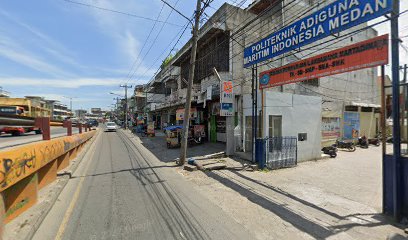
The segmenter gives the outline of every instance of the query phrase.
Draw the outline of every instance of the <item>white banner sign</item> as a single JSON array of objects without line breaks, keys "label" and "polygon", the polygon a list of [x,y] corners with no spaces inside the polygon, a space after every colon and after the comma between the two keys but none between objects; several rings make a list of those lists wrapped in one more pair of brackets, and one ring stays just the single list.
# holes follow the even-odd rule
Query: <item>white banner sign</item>
[{"label": "white banner sign", "polygon": [[231,81],[224,81],[222,82],[221,91],[220,110],[220,116],[234,116],[234,109],[233,105],[234,101],[233,86],[233,82]]}]

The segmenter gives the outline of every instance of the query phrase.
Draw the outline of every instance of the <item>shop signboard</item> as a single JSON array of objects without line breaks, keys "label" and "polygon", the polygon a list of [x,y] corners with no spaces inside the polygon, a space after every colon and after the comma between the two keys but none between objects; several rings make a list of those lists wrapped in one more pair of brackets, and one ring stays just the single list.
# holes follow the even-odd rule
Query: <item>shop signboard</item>
[{"label": "shop signboard", "polygon": [[234,110],[233,105],[234,101],[233,86],[233,82],[231,81],[223,81],[222,84],[221,98],[220,107],[221,107],[220,112],[220,116],[234,116]]},{"label": "shop signboard", "polygon": [[324,139],[336,139],[340,137],[340,118],[336,117],[323,117],[322,120],[322,124],[321,131],[323,140]]},{"label": "shop signboard", "polygon": [[344,112],[344,138],[347,139],[357,139],[359,135],[360,127],[360,114],[357,112]]},{"label": "shop signboard", "polygon": [[259,87],[260,89],[272,87],[323,77],[356,70],[384,65],[388,63],[388,34],[370,39],[338,49],[328,52],[306,59],[302,60],[277,68],[265,71],[260,74],[260,82]]},{"label": "shop signboard", "polygon": [[154,121],[149,123],[148,124],[147,129],[147,133],[148,135],[153,136],[155,135],[155,131],[154,129],[155,123]]},{"label": "shop signboard", "polygon": [[[182,109],[177,109],[176,112],[176,120],[184,120],[184,114],[185,110],[184,108]],[[197,116],[197,109],[195,108],[191,108],[190,111],[190,118],[196,118]]]},{"label": "shop signboard", "polygon": [[331,35],[345,30],[384,15],[392,11],[392,0],[337,0],[323,8],[285,27],[278,31],[273,33],[268,36],[244,49],[244,67],[249,67],[255,64],[269,59],[317,41]]}]

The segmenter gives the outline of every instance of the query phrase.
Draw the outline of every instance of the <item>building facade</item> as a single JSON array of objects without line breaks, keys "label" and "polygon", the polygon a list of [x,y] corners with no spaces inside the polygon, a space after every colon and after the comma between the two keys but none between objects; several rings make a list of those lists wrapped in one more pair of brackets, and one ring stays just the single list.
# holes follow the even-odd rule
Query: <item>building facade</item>
[{"label": "building facade", "polygon": [[[225,2],[200,28],[198,42],[195,75],[193,83],[192,102],[193,115],[191,124],[200,124],[205,125],[209,140],[226,142],[226,118],[220,115],[220,83],[214,74],[213,67],[218,71],[222,81],[232,81],[235,98],[234,107],[234,114],[236,129],[235,133],[241,137],[231,141],[235,141],[235,151],[252,151],[251,147],[245,147],[246,143],[252,140],[252,116],[247,115],[244,107],[251,103],[252,99],[247,97],[252,94],[254,69],[243,67],[244,60],[243,53],[245,48],[285,26],[327,5],[333,1],[296,1],[295,5],[285,1],[255,0],[245,10]],[[321,133],[319,146],[329,144],[338,138],[349,137],[344,127],[351,118],[356,118],[355,113],[359,113],[358,120],[360,124],[358,134],[364,134],[372,138],[378,129],[378,101],[377,68],[369,68],[351,72],[265,89],[263,95],[269,95],[274,92],[290,94],[295,98],[299,95],[316,97],[320,98],[319,126],[313,126]],[[145,89],[152,94],[152,99],[148,108],[149,121],[161,122],[158,126],[181,123],[186,96],[191,47],[191,38],[147,85]],[[350,33],[367,25],[363,24],[346,31],[336,36],[331,36],[316,42],[304,49],[298,49],[259,64],[255,70],[255,74],[312,56],[359,42],[377,36],[377,32],[370,27],[337,41],[335,40],[345,34]],[[263,119],[262,124],[258,124],[259,137],[268,137],[269,116],[259,108],[258,119]],[[294,122],[285,120],[282,115],[282,129]],[[265,104],[273,105],[268,98],[261,97]],[[291,111],[302,111],[302,107],[291,108]],[[280,114],[269,111],[268,115],[275,116]],[[328,40],[333,40],[328,44],[324,44]]]}]

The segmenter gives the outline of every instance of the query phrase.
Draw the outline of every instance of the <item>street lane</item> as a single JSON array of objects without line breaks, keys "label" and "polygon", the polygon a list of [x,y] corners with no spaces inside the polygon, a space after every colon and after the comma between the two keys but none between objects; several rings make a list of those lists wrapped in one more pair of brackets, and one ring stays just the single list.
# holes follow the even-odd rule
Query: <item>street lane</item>
[{"label": "street lane", "polygon": [[[64,222],[57,212],[69,217],[66,226],[64,223],[58,227],[63,239],[252,239],[244,228],[232,219],[226,216],[220,208],[210,202],[203,196],[188,182],[174,171],[173,167],[160,162],[139,143],[134,143],[120,130],[116,132],[102,132],[94,153],[87,171],[79,174],[74,172],[71,181],[77,181],[84,178],[83,185],[74,187],[72,189],[82,187],[78,198],[73,208],[72,214],[65,214],[71,209],[52,209],[33,239],[53,239],[49,233],[55,231],[55,222]],[[64,193],[65,188],[61,196],[70,196],[70,199],[61,198],[58,202],[66,204],[76,198],[74,193]]]},{"label": "street lane", "polygon": [[[0,149],[19,145],[42,140],[42,135],[40,134],[35,134],[34,132],[30,132],[20,136],[13,136],[10,134],[4,134],[0,135]],[[51,138],[59,137],[62,136],[66,136],[67,130],[66,128],[60,127],[51,127]],[[73,128],[72,130],[73,134],[78,133],[78,128]]]}]

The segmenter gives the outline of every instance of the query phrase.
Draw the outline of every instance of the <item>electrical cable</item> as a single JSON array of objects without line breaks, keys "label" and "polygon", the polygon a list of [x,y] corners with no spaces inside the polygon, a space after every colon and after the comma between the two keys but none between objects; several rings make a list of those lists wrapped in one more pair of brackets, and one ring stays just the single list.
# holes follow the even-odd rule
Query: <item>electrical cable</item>
[{"label": "electrical cable", "polygon": [[[372,27],[373,26],[381,24],[387,21],[389,21],[389,19],[386,19],[386,20],[379,22],[375,24],[371,25],[368,26],[349,33],[345,35],[340,37],[340,39],[338,38],[332,39],[325,42],[322,44],[337,40],[337,42],[341,41],[346,37],[353,36],[363,31]],[[307,88],[304,86],[297,83],[295,83],[310,91],[315,93],[329,98],[336,99],[330,96],[327,96],[323,94]],[[312,46],[307,49],[305,49],[302,51],[307,50],[316,47],[317,45],[313,46]],[[399,16],[405,14],[408,10],[406,11],[401,12]],[[269,64],[274,61],[271,61],[264,64],[263,65]],[[244,83],[248,81],[243,79],[244,81]],[[237,87],[240,85],[237,85],[233,87]],[[280,59],[278,59],[273,60],[276,61]],[[342,100],[343,99],[338,99],[337,97],[338,100]],[[236,55],[232,57],[232,58],[235,57]],[[317,50],[320,51],[321,49]],[[231,58],[229,59],[230,61],[231,59]],[[320,45],[319,43],[318,45]]]},{"label": "electrical cable", "polygon": [[[137,55],[126,78],[130,78],[131,74],[132,74],[133,70],[134,69],[145,46],[153,31],[157,23],[157,21],[155,21],[154,24],[150,30],[149,33],[144,42],[141,49],[140,50]],[[163,4],[158,15],[156,19],[157,20],[159,19],[164,8],[164,2]],[[128,83],[127,81],[126,84]],[[125,78],[124,80],[126,80]]]},{"label": "electrical cable", "polygon": [[[80,2],[75,1],[71,0],[61,0],[70,3],[88,7],[98,9],[104,11],[120,14],[136,18],[157,22],[166,23],[163,21],[157,20],[147,17],[141,16],[134,14],[121,11],[117,10],[110,9],[94,5]],[[183,27],[182,26],[174,23],[171,23],[167,22],[166,24],[175,26],[179,27]]]}]

